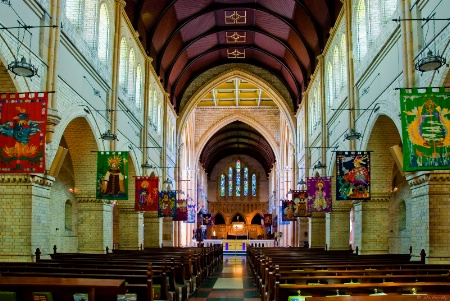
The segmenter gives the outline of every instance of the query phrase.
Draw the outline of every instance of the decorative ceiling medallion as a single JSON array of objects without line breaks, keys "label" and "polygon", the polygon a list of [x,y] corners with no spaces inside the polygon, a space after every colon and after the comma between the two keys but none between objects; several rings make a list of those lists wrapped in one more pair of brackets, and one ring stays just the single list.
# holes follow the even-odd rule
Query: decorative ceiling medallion
[{"label": "decorative ceiling medallion", "polygon": [[246,24],[247,12],[243,10],[244,11],[225,11],[225,24],[229,25],[236,24]]},{"label": "decorative ceiling medallion", "polygon": [[226,32],[226,42],[229,43],[245,43],[246,41],[246,32]]},{"label": "decorative ceiling medallion", "polygon": [[229,49],[227,49],[227,54],[228,58],[233,59],[238,59],[245,58],[245,49],[244,49],[241,51],[237,50],[239,49],[235,49],[232,51]]}]

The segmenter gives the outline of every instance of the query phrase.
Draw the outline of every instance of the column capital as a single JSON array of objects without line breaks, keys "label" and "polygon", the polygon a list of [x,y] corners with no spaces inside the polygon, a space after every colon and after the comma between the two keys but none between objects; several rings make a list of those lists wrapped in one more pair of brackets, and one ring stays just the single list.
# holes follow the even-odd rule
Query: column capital
[{"label": "column capital", "polygon": [[115,0],[116,3],[121,6],[124,7],[126,6],[126,1],[124,0]]},{"label": "column capital", "polygon": [[406,180],[407,178],[408,183],[411,187],[415,186],[419,186],[423,184],[429,184],[432,182],[437,182],[435,183],[444,182],[449,182],[450,180],[450,171],[444,170],[440,170],[438,171],[420,171],[406,175]]}]

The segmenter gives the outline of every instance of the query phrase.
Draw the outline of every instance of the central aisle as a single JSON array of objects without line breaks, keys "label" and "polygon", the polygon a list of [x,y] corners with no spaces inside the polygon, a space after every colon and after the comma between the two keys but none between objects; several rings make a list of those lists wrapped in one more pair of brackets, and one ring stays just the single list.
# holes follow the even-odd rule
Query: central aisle
[{"label": "central aisle", "polygon": [[190,301],[261,301],[260,297],[252,278],[249,268],[246,264],[245,256],[224,256],[224,260],[223,265],[218,266],[214,272],[206,279],[189,300]]}]

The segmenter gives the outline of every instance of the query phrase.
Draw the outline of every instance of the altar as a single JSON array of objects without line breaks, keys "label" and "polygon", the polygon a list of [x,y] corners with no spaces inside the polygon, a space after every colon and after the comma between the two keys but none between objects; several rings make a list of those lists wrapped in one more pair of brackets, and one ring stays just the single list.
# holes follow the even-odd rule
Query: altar
[{"label": "altar", "polygon": [[230,230],[231,231],[227,232],[227,239],[231,239],[248,240],[248,230],[247,230],[244,222],[233,222],[230,228]]}]

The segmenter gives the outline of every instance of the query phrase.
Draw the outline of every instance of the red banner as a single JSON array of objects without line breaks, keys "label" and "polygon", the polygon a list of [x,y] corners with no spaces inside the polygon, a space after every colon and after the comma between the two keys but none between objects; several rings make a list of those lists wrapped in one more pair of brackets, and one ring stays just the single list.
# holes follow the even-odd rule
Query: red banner
[{"label": "red banner", "polygon": [[159,177],[135,177],[135,211],[153,211],[158,212],[158,195]]},{"label": "red banner", "polygon": [[42,92],[36,93],[29,92],[25,93],[0,93],[0,173],[45,173],[45,144],[46,130],[47,112],[48,92]]},{"label": "red banner", "polygon": [[176,201],[175,216],[173,220],[174,221],[187,221],[188,219],[188,211],[187,200],[185,199],[180,199]]}]

